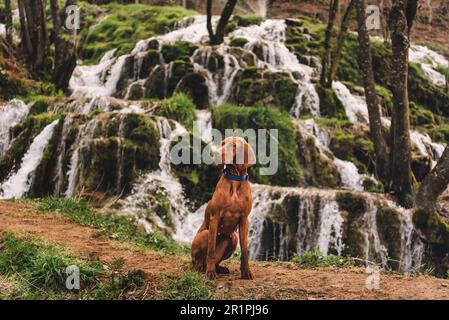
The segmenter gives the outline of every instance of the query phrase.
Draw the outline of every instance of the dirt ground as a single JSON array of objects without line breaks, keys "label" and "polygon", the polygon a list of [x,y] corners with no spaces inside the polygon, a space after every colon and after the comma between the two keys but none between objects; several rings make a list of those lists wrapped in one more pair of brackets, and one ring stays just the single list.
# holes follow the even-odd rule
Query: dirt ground
[{"label": "dirt ground", "polygon": [[[269,262],[252,262],[251,265],[255,280],[240,280],[239,275],[239,265],[237,261],[231,261],[226,264],[230,269],[230,275],[220,277],[216,280],[218,296],[227,299],[308,299],[312,300],[319,299],[449,299],[449,281],[426,276],[412,277],[402,275],[380,274],[380,288],[371,290],[365,288],[366,273],[360,268],[346,269],[301,269],[289,263]],[[123,258],[125,262],[125,271],[131,269],[141,269],[147,276],[147,291],[155,293],[160,285],[160,273],[173,274],[189,269],[189,262],[187,258],[143,249],[103,236],[98,238],[92,237],[98,230],[73,224],[66,219],[56,215],[36,213],[31,206],[0,200],[0,235],[6,232],[15,232],[32,234],[46,242],[61,244],[71,251],[87,258],[110,262],[115,258]],[[0,288],[8,286],[0,277]]]}]

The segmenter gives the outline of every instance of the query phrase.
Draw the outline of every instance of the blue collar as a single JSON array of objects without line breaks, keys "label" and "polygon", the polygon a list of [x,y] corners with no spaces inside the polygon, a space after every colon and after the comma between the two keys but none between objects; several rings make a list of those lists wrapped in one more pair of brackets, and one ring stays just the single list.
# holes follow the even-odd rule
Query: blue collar
[{"label": "blue collar", "polygon": [[248,174],[246,174],[242,176],[238,176],[230,174],[225,170],[224,169],[223,172],[224,177],[230,180],[239,181],[244,181],[248,180]]}]

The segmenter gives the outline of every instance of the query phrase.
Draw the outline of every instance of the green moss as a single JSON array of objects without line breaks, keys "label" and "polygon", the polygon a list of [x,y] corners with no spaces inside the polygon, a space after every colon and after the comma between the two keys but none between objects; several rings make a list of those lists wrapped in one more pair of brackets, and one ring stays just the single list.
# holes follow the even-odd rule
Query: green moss
[{"label": "green moss", "polygon": [[231,40],[230,45],[232,46],[241,47],[243,48],[248,42],[249,41],[245,38],[241,37],[233,37]]},{"label": "green moss", "polygon": [[195,112],[196,108],[194,104],[190,98],[186,94],[182,93],[178,93],[169,98],[164,100],[161,104],[155,111],[155,115],[163,116],[167,118],[172,119],[182,124],[188,129],[193,128],[193,122],[196,118],[196,114]]},{"label": "green moss", "polygon": [[[270,176],[260,175],[259,169],[261,166],[259,162],[251,171],[251,181],[261,183],[288,186],[298,185],[301,177],[300,165],[296,156],[296,145],[294,128],[290,118],[287,113],[274,108],[264,107],[246,107],[244,108],[228,104],[212,109],[213,126],[219,130],[224,134],[224,129],[234,129],[238,128],[245,130],[250,128],[255,130],[260,129],[278,129],[278,161],[279,165],[277,173]],[[270,141],[269,135],[266,141]],[[261,152],[269,152],[264,150]]]},{"label": "green moss", "polygon": [[346,119],[345,110],[343,106],[333,90],[330,87],[329,89],[318,86],[317,90],[320,100],[320,111],[322,116],[342,119]]},{"label": "green moss", "polygon": [[276,81],[275,86],[275,94],[277,99],[280,105],[284,110],[288,112],[293,105],[295,101],[296,94],[298,85],[294,81],[289,78],[284,78]]},{"label": "green moss", "polygon": [[81,55],[84,61],[92,63],[98,62],[105,52],[118,47],[116,54],[120,55],[131,51],[137,41],[168,32],[181,18],[195,14],[195,12],[180,7],[164,6],[150,6],[138,4],[123,4],[112,3],[100,8],[94,7],[89,12],[90,15],[84,17],[86,24],[93,23],[94,19],[98,19],[98,12],[104,10],[103,14],[108,17],[92,30],[89,28],[82,28],[82,45]]},{"label": "green moss", "polygon": [[197,47],[186,41],[179,41],[173,44],[164,44],[161,49],[161,53],[163,56],[165,62],[168,63],[177,60],[189,60],[189,58],[193,53]]},{"label": "green moss", "polygon": [[449,124],[447,124],[447,119],[443,124],[435,126],[431,126],[427,131],[427,132],[434,142],[447,143],[449,140]]},{"label": "green moss", "polygon": [[349,216],[348,215],[348,220],[352,220],[357,217],[361,215],[366,211],[367,207],[366,201],[363,196],[357,193],[349,192],[338,192],[336,199],[339,206],[339,210],[348,212]]},{"label": "green moss", "polygon": [[376,219],[378,231],[381,243],[387,248],[389,263],[390,266],[395,269],[399,268],[399,262],[401,259],[401,245],[400,241],[397,241],[397,236],[401,234],[401,225],[400,214],[395,209],[387,207],[382,207],[377,210]]},{"label": "green moss", "polygon": [[233,20],[237,25],[238,26],[244,27],[252,25],[257,25],[261,24],[264,20],[265,19],[259,16],[247,15],[237,15],[235,16],[234,16]]}]

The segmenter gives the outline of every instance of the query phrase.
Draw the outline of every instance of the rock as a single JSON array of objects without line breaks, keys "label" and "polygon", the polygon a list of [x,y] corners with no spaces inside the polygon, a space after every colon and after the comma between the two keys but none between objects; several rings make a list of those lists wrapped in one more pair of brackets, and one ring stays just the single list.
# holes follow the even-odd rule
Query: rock
[{"label": "rock", "polygon": [[178,84],[176,91],[183,92],[187,93],[189,97],[190,97],[198,108],[204,108],[208,107],[209,103],[208,94],[208,88],[205,77],[201,74],[192,72],[183,77]]},{"label": "rock", "polygon": [[299,27],[303,25],[303,21],[298,19],[292,18],[289,18],[285,19],[285,22],[287,26],[294,27]]}]

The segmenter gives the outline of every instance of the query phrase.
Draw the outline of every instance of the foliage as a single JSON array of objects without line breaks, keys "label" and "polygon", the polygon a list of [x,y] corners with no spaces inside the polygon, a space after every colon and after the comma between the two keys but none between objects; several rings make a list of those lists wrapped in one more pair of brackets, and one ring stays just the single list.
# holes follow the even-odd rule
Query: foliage
[{"label": "foliage", "polygon": [[183,125],[188,129],[191,129],[193,125],[193,122],[196,118],[196,114],[195,112],[196,108],[194,104],[190,98],[184,93],[177,93],[171,97],[166,99],[161,103],[160,107],[155,110],[156,115],[165,117],[179,122]]},{"label": "foliage", "polygon": [[164,276],[164,280],[165,284],[160,297],[161,299],[178,300],[208,300],[213,299],[215,295],[213,282],[209,281],[205,276],[194,271],[189,271],[178,275],[168,276]]},{"label": "foliage", "polygon": [[323,255],[318,249],[314,249],[314,250],[306,252],[303,256],[296,255],[291,258],[291,263],[292,262],[302,267],[307,268],[335,267],[350,267],[354,265],[352,261],[344,257],[333,255],[332,254],[328,255]]},{"label": "foliage", "polygon": [[83,288],[94,285],[98,282],[103,273],[101,266],[97,263],[84,261],[64,252],[62,248],[50,245],[43,244],[35,239],[23,236],[19,236],[8,233],[3,237],[2,248],[0,251],[0,274],[7,277],[11,277],[19,282],[20,286],[20,290],[14,290],[9,293],[10,298],[34,298],[56,294],[67,293],[66,284],[67,275],[66,270],[67,266],[76,265],[80,270],[80,283]]}]

